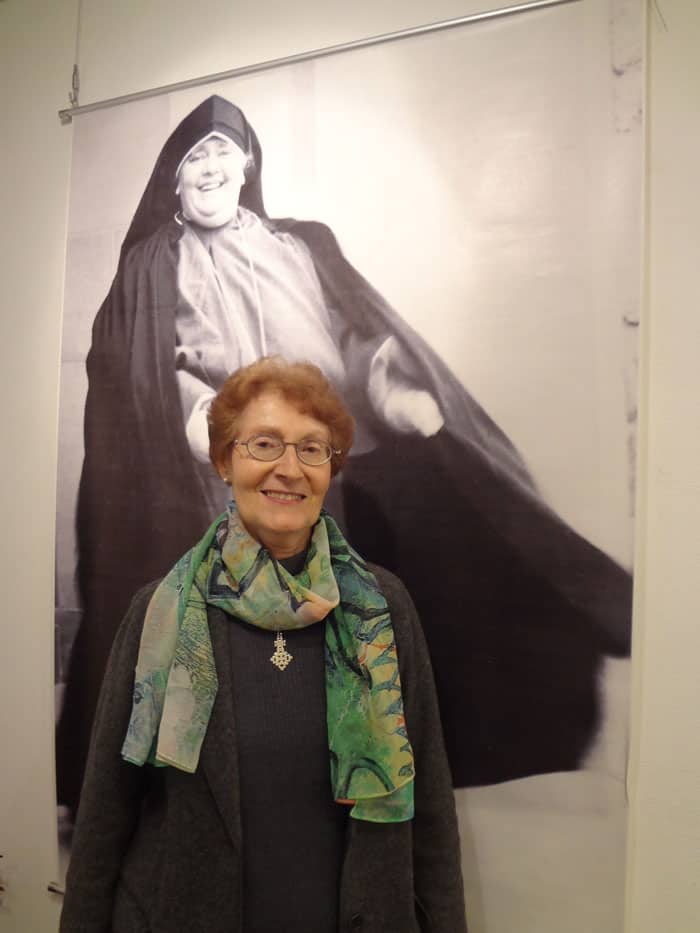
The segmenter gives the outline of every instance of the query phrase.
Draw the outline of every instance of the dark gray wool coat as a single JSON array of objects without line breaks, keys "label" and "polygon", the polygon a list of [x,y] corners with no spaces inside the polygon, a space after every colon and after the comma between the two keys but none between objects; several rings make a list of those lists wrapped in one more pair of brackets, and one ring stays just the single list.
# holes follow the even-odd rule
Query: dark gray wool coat
[{"label": "dark gray wool coat", "polygon": [[[100,698],[77,822],[59,933],[241,933],[242,875],[242,842],[237,778],[236,728],[226,614],[209,607],[209,624],[220,685],[196,773],[190,775],[173,768],[137,767],[121,760],[120,751],[130,717],[134,672],[145,610],[155,585],[137,593],[115,639]],[[372,566],[389,606],[397,643],[407,728],[415,756],[415,818],[409,822],[381,825],[349,818],[340,894],[338,933],[466,933],[458,834],[452,786],[443,742],[430,662],[415,609],[402,583],[386,571]]]}]

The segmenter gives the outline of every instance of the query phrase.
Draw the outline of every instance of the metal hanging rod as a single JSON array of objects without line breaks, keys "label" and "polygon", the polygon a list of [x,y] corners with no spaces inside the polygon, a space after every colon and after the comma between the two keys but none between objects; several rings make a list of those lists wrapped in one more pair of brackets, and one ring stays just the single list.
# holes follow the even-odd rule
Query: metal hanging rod
[{"label": "metal hanging rod", "polygon": [[224,80],[265,71],[314,59],[322,58],[379,44],[431,33],[469,24],[560,5],[581,2],[581,0],[532,0],[523,3],[387,33],[269,60],[254,64],[189,79],[133,93],[59,110],[58,115],[62,123],[70,123],[73,116],[143,99]]}]

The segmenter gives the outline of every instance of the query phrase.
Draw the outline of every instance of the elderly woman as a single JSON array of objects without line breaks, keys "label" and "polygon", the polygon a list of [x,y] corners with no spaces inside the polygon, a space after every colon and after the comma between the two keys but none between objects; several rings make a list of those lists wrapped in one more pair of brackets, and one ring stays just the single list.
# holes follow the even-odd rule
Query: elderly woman
[{"label": "elderly woman", "polygon": [[322,373],[312,365],[266,358],[232,375],[212,403],[210,415],[211,459],[234,496],[227,509],[159,584],[146,587],[134,598],[115,641],[101,694],[74,843],[61,924],[62,933],[84,931],[222,933],[332,933],[359,929],[381,933],[458,933],[466,930],[455,811],[429,660],[415,610],[402,584],[385,570],[364,564],[322,506],[332,477],[342,468],[353,439],[354,421]]},{"label": "elderly woman", "polygon": [[629,574],[570,528],[545,504],[516,449],[430,348],[345,259],[330,229],[318,222],[268,218],[262,199],[262,148],[246,117],[230,102],[213,95],[186,116],[166,141],[126,236],[113,285],[95,321],[87,365],[89,385],[85,413],[85,455],[78,504],[79,574],[83,619],[75,645],[57,744],[58,800],[76,806],[92,716],[107,655],[129,594],[165,571],[226,503],[227,489],[206,459],[206,410],[228,373],[270,352],[315,362],[345,399],[357,418],[357,443],[343,473],[328,492],[338,520],[362,553],[405,578],[423,620],[433,659],[452,774],[456,785],[483,784],[579,766],[596,733],[600,717],[596,682],[603,653],[626,654],[629,649],[631,584]]}]

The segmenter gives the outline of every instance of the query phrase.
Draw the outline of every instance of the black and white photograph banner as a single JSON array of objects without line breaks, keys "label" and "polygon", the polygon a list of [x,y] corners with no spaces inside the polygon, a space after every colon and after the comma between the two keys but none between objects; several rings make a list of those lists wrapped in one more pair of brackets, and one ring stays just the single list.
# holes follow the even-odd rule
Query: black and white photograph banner
[{"label": "black and white photograph banner", "polygon": [[[631,642],[638,316],[640,300],[642,117],[641,6],[631,0],[586,0],[333,55],[78,115],[74,121],[61,371],[56,574],[56,748],[59,842],[66,861],[97,696],[112,639],[135,591],[163,575],[224,508],[230,493],[208,460],[207,408],[227,374],[271,353],[316,363],[343,395],[357,421],[356,442],[329,495],[327,506],[360,554],[403,578],[417,607],[430,649],[460,823],[470,933],[622,933],[624,907],[628,680]],[[236,215],[201,235],[183,218],[211,208],[196,201],[224,173],[241,186]],[[226,161],[226,140],[234,139],[243,158]]]}]

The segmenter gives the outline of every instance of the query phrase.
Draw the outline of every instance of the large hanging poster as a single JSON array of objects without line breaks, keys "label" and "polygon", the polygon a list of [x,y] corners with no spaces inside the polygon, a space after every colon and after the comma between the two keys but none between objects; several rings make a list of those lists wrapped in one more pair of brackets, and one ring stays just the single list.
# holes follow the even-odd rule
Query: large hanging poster
[{"label": "large hanging poster", "polygon": [[[63,339],[57,540],[58,788],[66,838],[77,799],[92,711],[114,630],[136,588],[166,571],[224,506],[227,493],[206,463],[197,419],[226,373],[262,354],[276,352],[317,362],[343,391],[358,420],[358,442],[329,504],[359,551],[403,577],[419,609],[433,658],[460,817],[470,930],[621,931],[625,848],[626,677],[630,640],[635,358],[640,236],[640,10],[620,0],[601,0],[406,40],[80,116],[75,125]],[[173,133],[196,143],[198,127],[231,118],[231,104],[241,111],[255,173],[245,175],[237,223],[243,246],[235,253],[189,240],[181,218]],[[274,237],[283,259],[258,244],[259,229]],[[285,301],[268,285],[272,279],[286,281]]]}]

